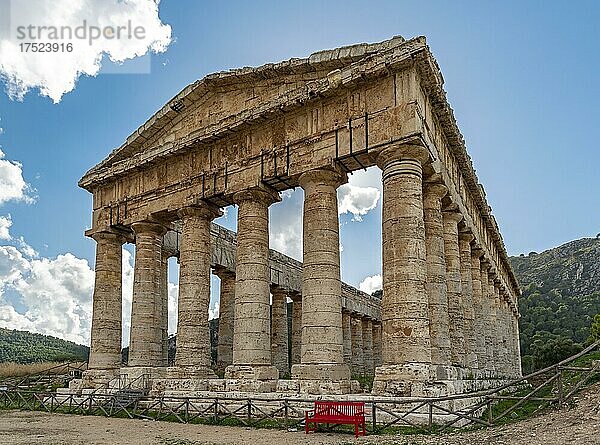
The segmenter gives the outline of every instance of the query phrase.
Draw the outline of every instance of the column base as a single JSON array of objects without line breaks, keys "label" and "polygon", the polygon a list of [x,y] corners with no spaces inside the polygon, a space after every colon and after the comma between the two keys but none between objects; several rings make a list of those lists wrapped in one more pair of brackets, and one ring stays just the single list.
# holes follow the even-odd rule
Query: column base
[{"label": "column base", "polygon": [[296,364],[291,367],[292,379],[303,380],[313,380],[337,382],[346,381],[350,382],[350,369],[348,365],[344,364]]},{"label": "column base", "polygon": [[473,369],[449,365],[418,363],[407,363],[405,364],[383,365],[376,368],[372,393],[377,395],[399,397],[425,397],[429,396],[436,397],[442,395],[467,392],[466,388],[480,388],[481,384],[489,384],[502,378],[495,371]]},{"label": "column base", "polygon": [[166,378],[175,379],[216,379],[217,377],[214,371],[210,368],[206,366],[176,366],[167,368]]},{"label": "column base", "polygon": [[279,372],[276,367],[269,365],[231,365],[226,368],[224,377],[225,381],[225,387],[227,391],[246,392],[272,392],[276,391]]},{"label": "column base", "polygon": [[225,368],[225,379],[264,380],[277,380],[279,376],[277,368],[271,365],[230,365]]},{"label": "column base", "polygon": [[119,367],[114,369],[88,369],[82,373],[82,378],[73,380],[73,387],[78,389],[87,388],[99,388],[106,387],[108,383],[118,377],[120,373]]}]

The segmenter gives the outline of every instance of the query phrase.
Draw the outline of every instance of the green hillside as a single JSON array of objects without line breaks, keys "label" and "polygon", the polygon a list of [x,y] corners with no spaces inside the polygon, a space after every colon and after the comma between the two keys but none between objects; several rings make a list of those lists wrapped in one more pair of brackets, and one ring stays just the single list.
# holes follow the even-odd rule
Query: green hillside
[{"label": "green hillside", "polygon": [[524,372],[542,367],[547,364],[578,351],[588,339],[593,318],[600,312],[600,238],[583,238],[540,253],[532,252],[526,256],[512,257],[511,262],[522,288],[523,293],[519,300],[521,347]]},{"label": "green hillside", "polygon": [[0,363],[9,362],[13,362],[23,364],[40,362],[55,361],[59,362],[66,361],[87,361],[89,351],[88,347],[77,344],[50,336],[21,331],[0,328]]}]

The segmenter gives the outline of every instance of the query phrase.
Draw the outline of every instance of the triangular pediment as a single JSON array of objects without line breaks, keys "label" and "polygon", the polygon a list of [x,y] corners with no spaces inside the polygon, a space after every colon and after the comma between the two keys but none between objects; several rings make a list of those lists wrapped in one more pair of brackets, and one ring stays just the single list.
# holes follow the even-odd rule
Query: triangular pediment
[{"label": "triangular pediment", "polygon": [[317,52],[306,58],[296,58],[274,64],[268,64],[254,68],[243,68],[212,74],[186,87],[143,125],[127,138],[126,142],[110,154],[106,159],[86,173],[80,184],[84,183],[86,178],[115,164],[173,142],[183,136],[209,127],[213,128],[221,122],[266,103],[275,102],[278,97],[285,97],[290,91],[296,91],[311,82],[326,78],[333,70],[342,69],[368,59],[374,55],[397,47],[405,43],[405,39],[400,36],[379,43],[355,45]]}]

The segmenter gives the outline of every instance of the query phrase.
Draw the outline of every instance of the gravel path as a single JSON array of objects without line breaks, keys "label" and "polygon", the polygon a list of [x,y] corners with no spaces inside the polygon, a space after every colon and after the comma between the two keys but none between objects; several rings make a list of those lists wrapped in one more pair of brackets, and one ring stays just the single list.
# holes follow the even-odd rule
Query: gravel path
[{"label": "gravel path", "polygon": [[553,412],[515,424],[469,432],[429,436],[374,436],[356,439],[349,435],[321,433],[306,435],[301,431],[295,432],[220,426],[194,425],[100,417],[53,414],[38,412],[0,411],[0,444],[86,445],[109,444],[136,445],[140,444],[157,445],[197,445],[220,444],[261,445],[327,444],[372,443],[388,445],[519,445],[523,444],[532,445],[600,445],[600,383],[589,388],[578,396],[576,407]]}]

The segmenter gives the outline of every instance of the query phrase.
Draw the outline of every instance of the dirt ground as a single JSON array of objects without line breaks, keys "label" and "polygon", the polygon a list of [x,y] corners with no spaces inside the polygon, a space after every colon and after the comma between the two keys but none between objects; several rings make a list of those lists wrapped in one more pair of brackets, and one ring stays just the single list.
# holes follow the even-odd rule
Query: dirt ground
[{"label": "dirt ground", "polygon": [[306,435],[301,431],[291,432],[278,430],[256,429],[220,426],[190,425],[172,423],[99,417],[52,414],[36,412],[0,411],[0,444],[29,444],[58,445],[109,444],[136,445],[140,444],[159,445],[198,445],[221,444],[267,445],[284,444],[348,444],[352,443],[396,445],[515,445],[519,444],[536,445],[600,445],[600,382],[584,391],[576,399],[576,406],[556,411],[515,424],[469,432],[426,436],[373,436],[357,439],[345,434],[318,433]]}]

